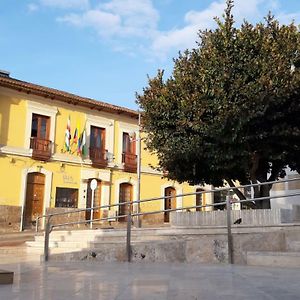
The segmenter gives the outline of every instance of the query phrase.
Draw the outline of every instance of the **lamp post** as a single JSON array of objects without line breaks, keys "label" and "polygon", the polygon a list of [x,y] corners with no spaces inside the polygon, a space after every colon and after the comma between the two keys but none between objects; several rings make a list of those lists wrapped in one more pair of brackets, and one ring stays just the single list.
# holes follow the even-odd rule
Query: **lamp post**
[{"label": "lamp post", "polygon": [[[138,145],[137,164],[137,200],[140,201],[140,196],[141,178],[141,114],[142,113],[138,112],[138,126],[139,126],[137,139]],[[137,215],[137,227],[140,228],[141,226],[141,224],[140,215]],[[140,204],[138,201],[137,206],[137,213],[140,213]]]},{"label": "lamp post", "polygon": [[[140,131],[141,125],[141,115],[139,111],[138,112],[138,131],[136,135],[136,132],[132,132],[130,135],[130,142],[137,142],[137,152],[136,156],[137,168],[137,180],[136,199],[138,201],[140,201],[140,196],[141,176],[141,129]],[[137,227],[140,228],[141,226],[140,216],[138,214],[136,217],[137,223]],[[138,202],[136,206],[136,213],[139,214],[140,212],[140,203]]]}]

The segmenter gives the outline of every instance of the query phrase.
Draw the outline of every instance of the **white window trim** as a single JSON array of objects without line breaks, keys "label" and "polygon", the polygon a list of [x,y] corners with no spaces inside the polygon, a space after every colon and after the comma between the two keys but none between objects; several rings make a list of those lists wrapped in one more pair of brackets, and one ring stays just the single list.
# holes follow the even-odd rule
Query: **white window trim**
[{"label": "white window trim", "polygon": [[[50,117],[50,128],[49,137],[50,141],[54,143],[55,135],[56,115],[58,111],[57,107],[54,107],[36,102],[30,101],[28,99],[27,104],[27,113],[26,118],[25,133],[24,148],[29,150],[30,146],[31,129],[32,123],[32,118],[33,114],[37,114],[42,115],[49,117]],[[53,155],[54,148],[52,148],[52,153]]]},{"label": "white window trim", "polygon": [[86,143],[88,151],[87,150],[88,154],[87,157],[89,157],[90,138],[91,130],[91,126],[99,127],[100,128],[104,128],[106,132],[105,135],[105,148],[108,152],[113,154],[113,150],[114,132],[114,120],[92,115],[87,115],[86,124],[86,134],[87,138]]}]

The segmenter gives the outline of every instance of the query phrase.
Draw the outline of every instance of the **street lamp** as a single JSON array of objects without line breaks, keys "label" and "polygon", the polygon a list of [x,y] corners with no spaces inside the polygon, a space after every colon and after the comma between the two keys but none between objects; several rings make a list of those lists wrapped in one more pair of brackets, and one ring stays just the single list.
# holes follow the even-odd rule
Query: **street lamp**
[{"label": "street lamp", "polygon": [[[137,138],[138,144],[137,165],[137,182],[138,180],[137,189],[137,200],[140,201],[140,195],[141,177],[141,114],[142,113],[138,112],[138,134]],[[137,227],[140,228],[141,226],[140,214],[137,217]],[[140,213],[140,204],[138,201],[137,206],[137,213]]]},{"label": "street lamp", "polygon": [[[140,201],[140,197],[141,177],[141,114],[138,110],[138,131],[137,136],[134,137],[136,138],[131,139],[131,142],[135,141],[138,143],[137,156],[137,182],[136,197],[137,201],[139,201]],[[141,223],[140,216],[141,215],[137,215],[137,227],[139,228],[141,227]],[[137,204],[137,211],[135,211],[139,214],[140,212],[140,203],[138,202]]]}]

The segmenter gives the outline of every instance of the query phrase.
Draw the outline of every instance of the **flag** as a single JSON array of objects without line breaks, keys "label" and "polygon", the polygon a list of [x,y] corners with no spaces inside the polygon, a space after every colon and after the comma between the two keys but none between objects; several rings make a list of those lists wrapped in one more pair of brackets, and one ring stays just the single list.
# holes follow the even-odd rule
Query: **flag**
[{"label": "flag", "polygon": [[77,120],[77,124],[74,132],[73,139],[73,144],[76,144],[76,149],[77,153],[79,153],[80,143],[80,139],[79,135],[80,125],[78,121]]},{"label": "flag", "polygon": [[82,155],[86,155],[86,130],[84,129],[80,137],[79,153]]},{"label": "flag", "polygon": [[65,147],[67,152],[70,152],[70,148],[71,132],[70,117],[70,115],[67,122],[67,126],[65,132]]}]

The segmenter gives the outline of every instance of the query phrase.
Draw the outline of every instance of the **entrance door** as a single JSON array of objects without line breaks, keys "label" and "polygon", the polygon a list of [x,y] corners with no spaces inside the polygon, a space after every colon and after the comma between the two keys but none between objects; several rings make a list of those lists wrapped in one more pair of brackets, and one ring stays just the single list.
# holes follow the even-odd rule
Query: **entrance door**
[{"label": "entrance door", "polygon": [[[92,206],[96,207],[101,206],[101,181],[99,180],[97,180],[97,186],[94,193],[94,205]],[[91,184],[92,179],[89,179],[88,182],[87,195],[86,204],[86,208],[91,208],[92,202],[92,191],[90,187],[90,182]],[[101,209],[95,209],[93,212],[93,220],[96,219],[100,219],[101,217]],[[91,211],[89,210],[90,211],[86,211],[86,220],[90,220],[91,216]]]},{"label": "entrance door", "polygon": [[[176,196],[176,192],[175,188],[171,187],[169,187],[165,189],[164,197],[172,196],[174,197],[166,198],[165,199],[165,209],[175,209],[176,207],[176,197],[173,196]],[[164,222],[169,222],[169,218],[170,212],[164,212]]]},{"label": "entrance door", "polygon": [[38,173],[29,173],[27,177],[26,201],[25,206],[25,214],[24,227],[31,227],[34,223],[37,217],[43,214],[44,198],[45,176],[44,174]]},{"label": "entrance door", "polygon": [[[128,183],[122,183],[120,186],[119,199],[119,203],[129,202],[132,201],[132,185]],[[128,204],[124,204],[119,206],[119,215],[128,215]],[[127,217],[122,217],[118,220],[122,222],[127,221]],[[132,204],[130,204],[130,209],[132,213]]]}]

